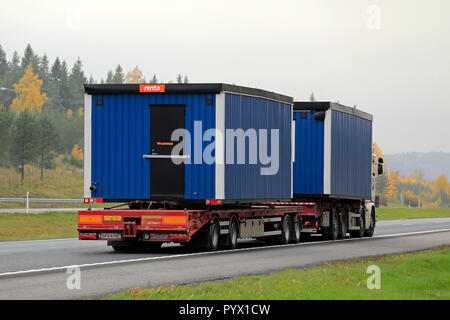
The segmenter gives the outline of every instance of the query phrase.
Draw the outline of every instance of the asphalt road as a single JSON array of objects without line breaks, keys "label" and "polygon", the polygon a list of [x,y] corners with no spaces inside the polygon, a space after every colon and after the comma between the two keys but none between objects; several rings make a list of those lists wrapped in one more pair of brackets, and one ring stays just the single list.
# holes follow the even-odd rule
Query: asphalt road
[{"label": "asphalt road", "polygon": [[[4,242],[0,242],[0,299],[76,299],[101,297],[138,286],[153,286],[192,283],[208,280],[225,279],[247,274],[261,274],[289,268],[302,268],[328,261],[333,261],[352,258],[426,249],[445,244],[450,246],[450,217],[441,219],[430,219],[379,221],[374,238],[352,239],[336,241],[324,241],[318,236],[313,241],[295,245],[279,246],[267,246],[257,241],[240,241],[238,249],[229,251],[207,252],[197,252],[175,245],[163,247],[159,253],[115,253],[102,241],[80,241],[76,239],[62,239]],[[69,266],[79,266],[81,271],[81,289],[67,289],[67,280],[72,275],[67,273]]]}]

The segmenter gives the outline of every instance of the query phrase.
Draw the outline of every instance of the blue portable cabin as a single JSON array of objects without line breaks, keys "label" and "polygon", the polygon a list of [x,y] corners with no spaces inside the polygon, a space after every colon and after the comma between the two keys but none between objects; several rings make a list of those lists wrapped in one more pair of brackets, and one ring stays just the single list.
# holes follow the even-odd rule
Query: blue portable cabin
[{"label": "blue portable cabin", "polygon": [[318,197],[325,198],[356,199],[370,199],[372,184],[372,126],[373,116],[355,108],[348,107],[337,103],[327,102],[294,102],[295,137],[295,151],[293,172],[293,192],[295,200],[313,199]]},{"label": "blue portable cabin", "polygon": [[[206,84],[85,84],[85,175],[84,194],[86,198],[103,198],[103,201],[168,200],[203,203],[210,199],[217,199],[223,202],[239,203],[259,201],[285,201],[292,198],[292,173],[291,126],[293,98],[279,94],[258,89],[218,83]],[[227,129],[241,129],[245,134],[249,128],[258,133],[260,129],[266,129],[269,143],[267,155],[271,155],[271,129],[279,132],[279,157],[278,170],[267,175],[260,174],[271,165],[258,160],[256,164],[250,161],[248,142],[244,163],[237,158],[238,143],[234,143],[233,149],[228,149],[228,142],[236,139],[227,137]],[[188,142],[182,134],[177,142],[172,140],[174,129],[184,129],[191,134],[191,143],[185,143],[184,151],[175,156],[171,152],[180,141]],[[218,159],[212,163],[201,155],[208,152]],[[223,139],[212,137],[210,130],[223,133]],[[234,155],[234,162],[227,161],[232,150]],[[183,164],[173,165],[174,157]]]}]

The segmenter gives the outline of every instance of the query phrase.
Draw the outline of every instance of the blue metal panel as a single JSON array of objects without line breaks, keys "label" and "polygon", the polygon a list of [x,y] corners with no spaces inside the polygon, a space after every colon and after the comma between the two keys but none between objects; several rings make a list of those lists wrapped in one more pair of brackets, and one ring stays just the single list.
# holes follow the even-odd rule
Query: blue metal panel
[{"label": "blue metal panel", "polygon": [[295,128],[295,160],[293,170],[293,193],[296,195],[319,195],[323,193],[324,156],[324,122],[316,120],[314,118],[315,111],[308,111],[304,112],[294,112]]},{"label": "blue metal panel", "polygon": [[[247,142],[245,164],[237,164],[237,147],[235,142],[234,164],[225,163],[225,199],[287,199],[291,198],[291,116],[292,106],[285,104],[261,98],[231,94],[227,93],[225,99],[225,129],[241,129],[245,131],[249,129],[268,129],[268,144],[269,155],[272,148],[270,141],[270,129],[279,129],[279,165],[278,172],[273,175],[261,175],[260,169],[267,166],[261,164],[258,157],[258,164],[250,164],[248,153],[249,148]],[[226,137],[225,142],[228,142]]]},{"label": "blue metal panel", "polygon": [[371,194],[372,131],[372,122],[353,115],[334,110],[333,109],[332,114],[331,139],[331,193],[332,195],[370,198]]},{"label": "blue metal panel", "polygon": [[[92,181],[96,183],[97,190],[92,193],[92,197],[101,197],[107,199],[148,199],[150,195],[150,161],[142,158],[142,154],[150,154],[150,104],[186,104],[186,129],[193,135],[194,121],[201,121],[203,132],[215,126],[215,95],[203,94],[135,94],[111,95],[93,95],[92,100]],[[185,199],[207,199],[214,198],[215,192],[215,165],[201,164],[185,164]],[[103,100],[103,106],[95,105],[98,98]],[[213,105],[206,106],[207,97],[213,101]]]}]

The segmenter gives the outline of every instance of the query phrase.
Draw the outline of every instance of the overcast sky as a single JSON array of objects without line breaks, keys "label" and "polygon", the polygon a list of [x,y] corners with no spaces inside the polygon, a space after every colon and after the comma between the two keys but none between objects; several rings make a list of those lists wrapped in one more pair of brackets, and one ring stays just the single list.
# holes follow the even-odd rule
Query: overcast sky
[{"label": "overcast sky", "polygon": [[223,82],[256,87],[292,96],[297,100],[307,100],[313,91],[317,100],[330,100],[357,107],[374,115],[374,139],[385,153],[450,151],[450,0],[415,1],[407,0],[334,0],[254,1],[236,0],[104,1],[80,1],[60,0],[48,1],[2,0],[0,11],[0,43],[10,56],[15,49],[21,54],[28,42],[39,55],[46,53],[52,61],[57,55],[72,64],[78,56],[82,59],[87,76],[92,75],[98,80],[120,63],[126,71],[138,64],[148,79],[155,73],[161,81],[174,80],[177,74],[187,75],[192,82]]}]

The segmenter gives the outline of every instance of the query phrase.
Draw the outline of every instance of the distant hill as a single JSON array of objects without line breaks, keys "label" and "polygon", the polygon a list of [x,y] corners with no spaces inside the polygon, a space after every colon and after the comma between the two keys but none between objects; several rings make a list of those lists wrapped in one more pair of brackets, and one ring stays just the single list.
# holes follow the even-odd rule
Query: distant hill
[{"label": "distant hill", "polygon": [[449,180],[450,176],[450,153],[434,152],[427,153],[413,152],[415,153],[395,154],[385,155],[385,158],[388,170],[399,171],[404,176],[409,176],[412,171],[418,169],[424,172],[427,180],[434,180],[440,175],[444,173]]}]

